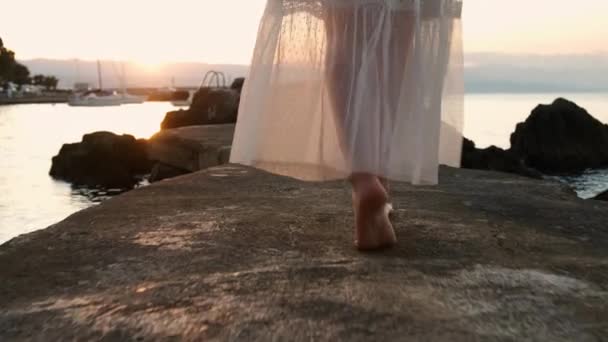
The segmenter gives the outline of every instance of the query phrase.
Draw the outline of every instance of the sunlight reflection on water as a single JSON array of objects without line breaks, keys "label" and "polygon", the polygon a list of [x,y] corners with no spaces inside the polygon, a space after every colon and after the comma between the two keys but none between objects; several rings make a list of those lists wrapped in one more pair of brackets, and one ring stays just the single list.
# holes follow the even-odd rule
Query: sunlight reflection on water
[{"label": "sunlight reflection on water", "polygon": [[51,166],[51,158],[56,155],[63,144],[80,141],[83,134],[104,130],[122,134],[131,134],[138,138],[148,138],[159,130],[160,124],[166,112],[175,109],[170,103],[150,103],[135,105],[126,105],[118,107],[71,107],[65,104],[50,105],[42,104],[0,106],[0,158],[2,165],[0,178],[0,243],[20,234],[46,227],[81,209],[94,205],[87,193],[71,187],[68,183],[53,180],[48,174]]}]

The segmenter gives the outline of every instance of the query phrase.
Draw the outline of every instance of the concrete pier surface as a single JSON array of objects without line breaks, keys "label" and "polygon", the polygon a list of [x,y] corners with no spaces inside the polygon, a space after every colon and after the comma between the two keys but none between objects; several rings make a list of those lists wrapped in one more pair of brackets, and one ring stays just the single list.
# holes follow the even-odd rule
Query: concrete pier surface
[{"label": "concrete pier surface", "polygon": [[439,187],[392,184],[392,198],[395,208],[394,224],[400,241],[396,248],[384,252],[361,254],[354,249],[350,195],[346,182],[306,183],[241,166],[228,164],[159,182],[124,194],[73,215],[56,225],[12,240],[0,247],[0,341],[36,340],[41,341],[90,340],[119,341],[147,340],[342,341],[376,340],[465,341],[489,340],[512,341],[600,341],[608,339],[608,203],[582,200],[561,184],[494,172],[441,168]]}]

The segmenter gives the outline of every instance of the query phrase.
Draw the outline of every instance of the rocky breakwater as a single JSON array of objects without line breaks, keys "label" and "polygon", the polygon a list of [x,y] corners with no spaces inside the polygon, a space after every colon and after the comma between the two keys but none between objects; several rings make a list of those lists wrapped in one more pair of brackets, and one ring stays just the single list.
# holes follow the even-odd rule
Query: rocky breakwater
[{"label": "rocky breakwater", "polygon": [[210,167],[228,163],[230,154],[230,149],[234,132],[234,124],[219,125],[192,126],[163,130],[153,136],[148,142],[148,156],[155,164],[151,172],[150,181],[153,182],[172,177],[205,169]]},{"label": "rocky breakwater", "polygon": [[608,203],[582,200],[558,183],[493,172],[441,167],[439,187],[430,187],[393,183],[394,223],[400,243],[384,253],[359,254],[352,245],[353,214],[346,182],[306,183],[235,165],[224,165],[137,189],[75,214],[50,228],[16,238],[0,247],[0,341],[31,340],[57,341],[74,340],[131,341],[135,340],[358,341],[368,340],[459,341],[499,340],[504,341],[603,341],[608,335]]},{"label": "rocky breakwater", "polygon": [[[557,99],[553,104],[538,106],[524,123],[520,123],[511,138],[512,146],[507,151],[494,146],[479,150],[473,141],[465,139],[463,145],[462,166],[466,168],[498,171],[518,174],[533,178],[542,178],[544,174],[549,174],[567,171],[572,172],[605,165],[608,151],[607,126],[602,124],[577,105],[564,99]],[[151,173],[150,180],[156,181],[193,172],[228,162],[234,129],[234,124],[216,124],[214,125],[188,125],[171,129],[163,129],[148,141],[139,140],[138,144],[145,147],[148,169],[143,173]],[[127,145],[115,144],[112,148],[113,153],[102,153],[103,156],[118,156],[113,162],[106,158],[92,157],[84,158],[83,154],[96,149],[66,145],[64,152],[76,153],[78,158],[59,158],[53,168],[62,171],[51,174],[70,180],[89,179],[85,184],[106,183],[104,170],[110,165],[126,165],[121,157],[116,153],[119,146],[127,146],[126,155],[133,155]],[[126,179],[134,180],[135,174],[122,172]],[[137,165],[144,165],[141,156],[137,156]],[[140,173],[144,168],[126,168]],[[77,161],[84,161],[84,167],[79,169]],[[75,173],[78,177],[70,177],[70,172]],[[102,177],[102,181],[96,180],[98,175]],[[107,137],[109,133],[102,133]]]},{"label": "rocky breakwater", "polygon": [[163,130],[149,139],[137,139],[129,135],[118,135],[108,132],[97,132],[85,135],[80,143],[65,144],[53,159],[50,175],[58,179],[93,188],[112,188],[131,189],[149,174],[148,179],[153,182],[223,164],[228,162],[234,129],[234,124],[220,125],[192,126]]},{"label": "rocky breakwater", "polygon": [[462,161],[461,163],[463,168],[473,169],[490,170],[513,173],[533,178],[542,178],[542,173],[534,169],[529,167],[516,155],[509,150],[505,150],[495,146],[491,146],[484,149],[478,149],[473,141],[465,138],[463,142]]},{"label": "rocky breakwater", "polygon": [[[534,178],[541,178],[546,174],[576,173],[588,169],[608,166],[608,125],[603,124],[593,117],[585,110],[574,103],[559,97],[552,104],[539,106],[532,111],[526,121],[518,124],[511,136],[511,147],[507,150],[494,146],[478,150],[473,141],[466,138],[463,142],[462,166],[466,168],[498,171],[512,173]],[[239,103],[227,99],[225,90],[221,90],[216,94],[209,88],[200,91],[197,99],[190,110],[168,113],[161,127],[166,128],[213,123],[235,122]],[[209,113],[216,113],[215,108],[222,108],[220,104],[224,101],[237,104],[236,108],[230,106],[218,116],[209,116]],[[232,86],[234,99],[239,96],[244,80],[239,78]]]},{"label": "rocky breakwater", "polygon": [[463,167],[468,168],[493,170],[519,174],[530,177],[538,178],[547,175],[577,174],[588,169],[603,168],[608,166],[608,125],[602,123],[589,114],[586,110],[572,102],[562,98],[558,98],[551,104],[537,106],[524,122],[518,124],[510,138],[511,146],[507,151],[494,146],[484,149],[477,149],[472,141],[465,140],[463,152]]},{"label": "rocky breakwater", "polygon": [[243,77],[235,79],[230,87],[202,87],[194,95],[192,105],[186,110],[180,110],[167,113],[161,125],[161,129],[168,129],[186,126],[217,124],[225,124],[236,123],[241,91],[244,81]]},{"label": "rocky breakwater", "polygon": [[558,99],[550,105],[540,105],[534,109],[525,122],[518,124],[514,132],[511,136],[511,151],[520,158],[528,166],[549,174],[578,172],[593,168],[599,168],[608,166],[608,125],[602,123],[589,114],[586,110],[565,99]]}]

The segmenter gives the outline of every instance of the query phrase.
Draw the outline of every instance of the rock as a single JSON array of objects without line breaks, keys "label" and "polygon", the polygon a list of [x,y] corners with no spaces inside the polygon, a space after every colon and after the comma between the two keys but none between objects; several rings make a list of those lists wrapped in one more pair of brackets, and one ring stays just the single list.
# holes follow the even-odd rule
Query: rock
[{"label": "rock", "polygon": [[485,149],[477,149],[474,142],[465,138],[463,142],[462,159],[462,168],[489,170],[513,173],[533,178],[542,178],[542,174],[539,172],[526,166],[521,160],[511,153],[495,146],[492,146]]},{"label": "rock", "polygon": [[148,95],[148,101],[183,101],[189,99],[190,93],[186,90],[164,91],[160,90],[155,90]]},{"label": "rock", "polygon": [[188,100],[189,96],[190,98],[190,93],[186,90],[176,90],[178,91],[174,91],[171,95],[171,101],[183,101]]},{"label": "rock", "polygon": [[608,201],[608,190],[606,191],[601,193],[592,199],[604,201]]},{"label": "rock", "polygon": [[179,176],[186,174],[191,172],[191,171],[178,168],[163,163],[157,162],[153,167],[149,179],[150,182],[157,182],[162,180]]},{"label": "rock", "polygon": [[198,125],[219,124],[236,123],[237,118],[240,93],[237,89],[223,88],[200,88],[194,96],[192,104],[188,110],[180,110],[167,113],[161,125],[161,129],[168,129],[186,126]]},{"label": "rock", "polygon": [[56,178],[68,181],[78,185],[82,185],[94,187],[115,187],[126,188],[131,187],[139,181],[138,176],[149,173],[151,164],[147,157],[145,140],[137,140],[131,135],[119,135],[109,132],[97,132],[85,135],[80,143],[68,144],[63,145],[58,155],[53,157],[50,175]]},{"label": "rock", "polygon": [[242,90],[245,80],[245,78],[241,77],[239,78],[235,78],[232,83],[230,87],[232,89],[236,90],[240,94]]},{"label": "rock", "polygon": [[230,163],[229,162],[231,151],[231,146],[223,146],[218,149],[219,163],[219,165]]},{"label": "rock", "polygon": [[559,98],[550,105],[539,105],[524,122],[518,124],[515,131],[511,136],[511,152],[523,160],[525,164],[548,174],[579,172],[589,168],[600,168],[608,165],[608,125],[603,124],[589,114],[586,110],[567,100]]},{"label": "rock", "polygon": [[602,202],[583,201],[564,191],[560,184],[489,171],[441,168],[439,186],[433,187],[391,183],[395,226],[400,243],[394,249],[380,253],[360,254],[352,246],[353,217],[349,190],[345,182],[306,183],[235,165],[225,165],[133,190],[73,215],[47,229],[24,235],[0,246],[0,341],[38,340],[43,341],[84,340],[131,341],[135,340],[356,341],[370,340],[453,341],[597,341],[606,336],[606,318],[608,311],[608,206]]},{"label": "rock", "polygon": [[227,124],[225,125],[215,125],[193,126],[184,127],[166,130],[162,130],[151,138],[148,143],[148,155],[150,159],[170,166],[177,169],[193,172],[222,164],[228,162],[235,124]]}]

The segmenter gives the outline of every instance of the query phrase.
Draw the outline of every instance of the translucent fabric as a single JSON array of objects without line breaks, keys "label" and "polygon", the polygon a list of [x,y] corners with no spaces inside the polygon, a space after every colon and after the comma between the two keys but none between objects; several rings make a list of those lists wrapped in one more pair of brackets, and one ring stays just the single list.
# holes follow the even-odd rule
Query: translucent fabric
[{"label": "translucent fabric", "polygon": [[355,172],[370,173],[390,179],[418,184],[436,184],[438,180],[438,164],[460,167],[463,121],[463,65],[461,27],[462,0],[268,0],[260,26],[250,71],[243,89],[230,162],[249,165],[275,173],[305,180],[324,180],[344,178]]}]

